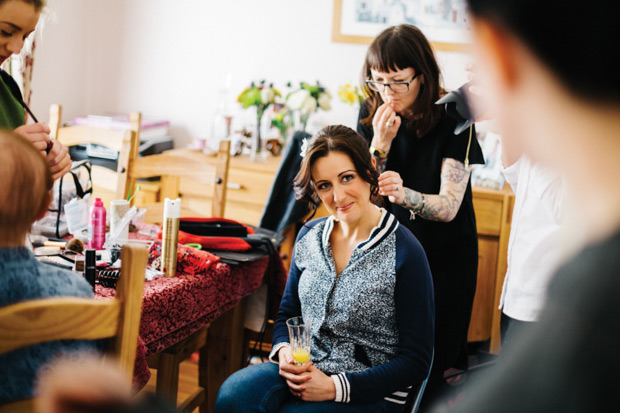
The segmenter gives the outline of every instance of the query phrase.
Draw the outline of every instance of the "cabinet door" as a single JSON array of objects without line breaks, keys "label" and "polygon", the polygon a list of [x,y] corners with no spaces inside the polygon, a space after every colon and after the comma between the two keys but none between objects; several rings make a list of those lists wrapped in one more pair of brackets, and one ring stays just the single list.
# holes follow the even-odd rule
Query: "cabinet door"
[{"label": "cabinet door", "polygon": [[479,235],[479,254],[478,269],[476,293],[468,333],[468,341],[481,341],[488,340],[491,335],[491,331],[495,286],[495,277],[497,265],[498,253],[498,246],[499,242],[497,237]]}]

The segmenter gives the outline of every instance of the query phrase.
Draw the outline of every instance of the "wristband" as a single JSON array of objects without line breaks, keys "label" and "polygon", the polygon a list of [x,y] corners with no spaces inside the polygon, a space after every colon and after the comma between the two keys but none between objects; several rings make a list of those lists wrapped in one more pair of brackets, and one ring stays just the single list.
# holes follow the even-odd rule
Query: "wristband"
[{"label": "wristband", "polygon": [[369,151],[373,156],[383,159],[387,158],[388,154],[389,153],[381,149],[370,146]]}]

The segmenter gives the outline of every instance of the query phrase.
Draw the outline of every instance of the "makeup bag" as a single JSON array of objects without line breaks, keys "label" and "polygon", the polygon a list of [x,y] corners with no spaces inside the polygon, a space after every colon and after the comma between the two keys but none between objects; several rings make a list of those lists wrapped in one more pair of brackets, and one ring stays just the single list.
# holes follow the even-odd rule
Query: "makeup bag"
[{"label": "makeup bag", "polygon": [[66,175],[55,181],[52,191],[53,197],[48,209],[49,213],[45,217],[40,220],[35,222],[32,228],[32,233],[52,237],[61,238],[65,236],[69,233],[64,213],[63,206],[75,198],[81,199],[88,198],[93,191],[92,182],[92,164],[87,160],[73,162],[71,169]]}]

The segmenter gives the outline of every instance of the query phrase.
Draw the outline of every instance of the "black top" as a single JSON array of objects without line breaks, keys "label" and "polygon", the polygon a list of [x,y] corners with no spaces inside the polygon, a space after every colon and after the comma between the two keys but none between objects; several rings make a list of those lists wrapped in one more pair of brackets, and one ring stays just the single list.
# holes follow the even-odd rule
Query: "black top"
[{"label": "black top", "polygon": [[547,302],[540,319],[531,330],[527,330],[509,350],[501,356],[497,366],[476,381],[465,391],[465,403],[454,407],[454,411],[488,412],[505,411],[534,412],[584,412],[611,411],[618,408],[618,372],[620,368],[620,309],[618,302],[620,283],[620,230],[611,237],[595,245],[589,246],[562,267],[555,275],[549,287]]},{"label": "black top", "polygon": [[[465,161],[469,139],[469,129],[458,135],[453,134],[457,121],[447,117],[444,111],[440,120],[430,132],[420,138],[403,123],[393,141],[388,155],[386,169],[398,172],[401,176],[405,187],[427,194],[438,194],[440,190],[442,161],[446,158],[451,158],[461,162]],[[475,218],[472,201],[471,185],[468,185],[460,208],[455,218],[449,223],[426,220],[416,215],[415,221],[410,219],[410,211],[397,205],[393,205],[385,198],[388,207],[401,223],[408,227],[422,244],[428,257],[436,284],[438,270],[448,261],[454,266],[466,264],[453,254],[465,244],[473,244],[477,241]],[[484,158],[474,130],[469,151],[469,164],[484,164]],[[369,115],[366,105],[362,105],[358,122],[358,132],[371,143],[373,130],[360,122]],[[452,259],[446,260],[447,252]],[[477,255],[474,260],[477,264]]]}]

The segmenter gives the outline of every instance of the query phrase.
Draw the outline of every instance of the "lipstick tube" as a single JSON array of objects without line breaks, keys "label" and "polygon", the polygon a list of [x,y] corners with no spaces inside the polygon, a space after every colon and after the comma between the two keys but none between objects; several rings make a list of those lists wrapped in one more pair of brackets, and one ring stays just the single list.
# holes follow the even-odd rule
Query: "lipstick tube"
[{"label": "lipstick tube", "polygon": [[177,255],[178,235],[180,220],[181,199],[171,200],[167,197],[164,202],[163,226],[162,237],[162,246],[161,259],[162,263],[161,270],[167,277],[173,277],[176,275]]}]

